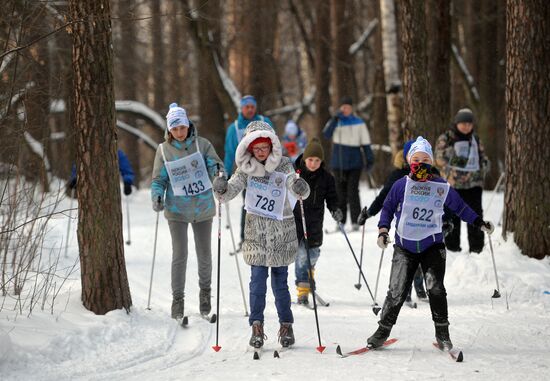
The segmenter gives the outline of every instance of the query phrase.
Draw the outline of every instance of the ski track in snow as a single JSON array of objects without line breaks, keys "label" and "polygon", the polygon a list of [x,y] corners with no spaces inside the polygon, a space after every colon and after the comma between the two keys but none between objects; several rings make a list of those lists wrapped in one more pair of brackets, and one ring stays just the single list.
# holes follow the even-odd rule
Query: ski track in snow
[{"label": "ski track in snow", "polygon": [[[318,340],[313,311],[292,304],[296,345],[275,358],[272,351],[281,349],[277,341],[278,321],[269,285],[265,315],[265,332],[267,337],[261,359],[254,362],[248,342],[250,331],[244,310],[234,259],[227,254],[232,248],[229,232],[225,227],[226,217],[222,216],[222,261],[219,339],[221,351],[216,353],[211,347],[216,344],[216,324],[210,324],[198,315],[197,265],[191,232],[186,285],[185,311],[189,318],[189,328],[179,327],[169,316],[171,299],[170,284],[171,241],[166,221],[161,215],[150,311],[146,309],[152,256],[155,214],[151,211],[148,189],[131,195],[132,246],[124,246],[133,305],[131,313],[116,310],[104,316],[96,316],[81,306],[79,273],[74,276],[57,299],[53,314],[35,309],[30,318],[15,314],[12,298],[5,299],[0,315],[0,380],[182,380],[305,379],[328,380],[340,379],[399,380],[535,380],[550,379],[550,369],[548,364],[550,295],[544,295],[543,290],[550,290],[550,259],[539,261],[522,256],[511,240],[503,241],[498,227],[493,242],[502,298],[490,299],[496,284],[488,244],[481,255],[467,253],[467,241],[464,226],[462,230],[462,253],[447,253],[446,285],[449,305],[450,334],[455,346],[464,351],[464,363],[455,363],[432,346],[434,331],[428,304],[420,301],[417,309],[403,308],[391,335],[400,340],[388,348],[342,359],[334,352],[338,343],[345,352],[361,347],[376,328],[378,319],[372,312],[372,302],[365,286],[359,291],[354,286],[358,279],[357,268],[343,236],[339,233],[326,235],[316,273],[318,291],[331,305],[318,309],[322,343],[326,348],[323,354],[317,353]],[[376,244],[376,217],[367,221],[363,262],[365,275],[373,293],[380,252]],[[387,289],[392,250],[386,250],[376,299],[381,306]],[[217,247],[217,219],[215,217],[212,236],[213,264],[213,295],[216,296]],[[58,242],[66,229],[66,219],[52,219],[51,242]],[[232,226],[238,241],[241,198],[237,198],[231,205]],[[502,210],[502,194],[497,194],[486,218],[496,223]],[[67,263],[71,263],[78,256],[74,222]],[[249,268],[238,255],[247,301]],[[348,233],[356,254],[360,255],[361,231]],[[362,203],[371,203],[374,191],[362,187]],[[295,297],[293,265],[289,269],[289,287],[294,301]],[[325,228],[332,230],[335,224],[326,212]],[[484,203],[489,200],[493,193],[485,192]],[[213,297],[212,306],[215,313],[216,301]]]}]

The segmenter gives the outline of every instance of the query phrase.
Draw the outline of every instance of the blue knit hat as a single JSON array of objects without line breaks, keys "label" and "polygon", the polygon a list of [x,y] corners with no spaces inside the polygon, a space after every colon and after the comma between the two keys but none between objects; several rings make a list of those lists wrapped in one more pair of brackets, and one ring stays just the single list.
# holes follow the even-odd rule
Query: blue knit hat
[{"label": "blue knit hat", "polygon": [[257,103],[255,98],[251,95],[246,95],[241,99],[240,103],[240,107],[243,107],[247,105],[252,105],[257,106]]},{"label": "blue knit hat", "polygon": [[407,156],[412,144],[414,143],[414,140],[410,140],[406,142],[405,143],[403,147],[403,156],[406,163],[407,161]]}]

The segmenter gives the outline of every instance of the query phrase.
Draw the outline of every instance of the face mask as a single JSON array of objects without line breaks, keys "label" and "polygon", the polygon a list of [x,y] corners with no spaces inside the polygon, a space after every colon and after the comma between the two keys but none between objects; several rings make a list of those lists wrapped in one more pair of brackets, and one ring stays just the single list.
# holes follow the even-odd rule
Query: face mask
[{"label": "face mask", "polygon": [[430,164],[424,163],[412,163],[410,164],[411,174],[411,178],[416,181],[424,182],[430,180],[432,177],[431,170],[432,166]]}]

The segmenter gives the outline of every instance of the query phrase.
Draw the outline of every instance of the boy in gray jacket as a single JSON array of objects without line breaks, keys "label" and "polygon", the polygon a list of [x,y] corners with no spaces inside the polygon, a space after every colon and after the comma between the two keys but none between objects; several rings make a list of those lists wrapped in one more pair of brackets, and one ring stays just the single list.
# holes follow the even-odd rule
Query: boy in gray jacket
[{"label": "boy in gray jacket", "polygon": [[169,225],[172,241],[171,285],[173,297],[171,316],[176,320],[184,317],[184,296],[188,248],[188,240],[187,236],[188,224],[192,226],[198,263],[200,314],[207,315],[211,310],[211,283],[212,263],[211,244],[212,222],[216,209],[212,193],[211,178],[215,177],[219,168],[223,168],[223,164],[209,141],[197,135],[197,130],[188,119],[186,111],[173,102],[166,117],[167,121],[166,141],[157,148],[152,176],[151,195],[154,210],[158,212],[163,210]]}]

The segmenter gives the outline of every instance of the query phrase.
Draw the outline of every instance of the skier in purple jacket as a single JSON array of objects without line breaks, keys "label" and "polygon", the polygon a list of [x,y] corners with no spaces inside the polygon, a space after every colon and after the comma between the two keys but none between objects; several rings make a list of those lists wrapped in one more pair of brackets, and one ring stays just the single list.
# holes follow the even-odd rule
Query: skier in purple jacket
[{"label": "skier in purple jacket", "polygon": [[389,288],[381,313],[378,330],[367,341],[369,347],[375,348],[381,346],[386,341],[397,318],[419,263],[425,276],[437,343],[443,349],[452,349],[452,343],[449,336],[449,325],[446,292],[444,284],[446,249],[443,242],[442,223],[444,207],[448,208],[464,221],[480,228],[490,235],[494,230],[493,224],[482,220],[461,198],[455,190],[443,179],[432,174],[433,155],[430,143],[420,136],[412,145],[407,156],[411,170],[408,175],[395,182],[384,202],[379,224],[378,246],[385,249],[390,242],[388,234],[394,215],[396,219],[395,241]]}]

